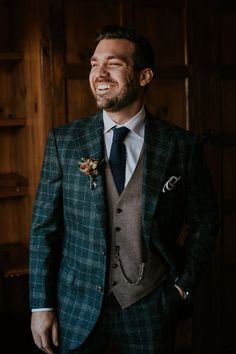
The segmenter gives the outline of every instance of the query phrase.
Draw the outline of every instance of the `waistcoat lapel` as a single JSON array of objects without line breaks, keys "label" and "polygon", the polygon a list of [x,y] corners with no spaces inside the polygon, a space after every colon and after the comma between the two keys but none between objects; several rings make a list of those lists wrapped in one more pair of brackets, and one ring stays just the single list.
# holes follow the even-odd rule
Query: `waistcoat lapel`
[{"label": "waistcoat lapel", "polygon": [[[77,142],[79,149],[80,154],[79,159],[83,157],[88,158],[94,158],[100,161],[104,159],[104,142],[103,131],[104,127],[103,124],[102,113],[100,112],[96,115],[95,115],[93,120],[88,122],[84,129],[82,133],[77,134]],[[96,177],[95,181],[97,186],[90,191],[95,204],[96,210],[97,215],[105,234],[106,224],[106,209],[105,186],[105,181],[104,170],[102,173]],[[88,185],[89,183],[89,177],[88,179]]]},{"label": "waistcoat lapel", "polygon": [[171,160],[174,151],[175,141],[170,128],[163,125],[162,121],[157,118],[152,116],[147,111],[146,117],[144,147],[143,176],[142,201],[142,213],[143,233],[144,239],[148,247],[152,221],[156,208],[157,208],[161,190],[165,182],[167,168]]}]

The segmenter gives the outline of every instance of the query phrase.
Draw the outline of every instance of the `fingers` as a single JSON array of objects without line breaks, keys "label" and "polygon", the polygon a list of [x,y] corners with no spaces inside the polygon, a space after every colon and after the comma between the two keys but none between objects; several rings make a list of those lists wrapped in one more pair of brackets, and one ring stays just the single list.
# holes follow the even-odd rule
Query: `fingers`
[{"label": "fingers", "polygon": [[51,341],[50,334],[48,333],[44,333],[46,334],[36,335],[33,334],[33,338],[35,343],[38,348],[44,352],[49,354],[53,354],[53,350],[51,346]]},{"label": "fingers", "polygon": [[55,322],[52,327],[52,340],[54,345],[57,346],[59,345],[59,339],[58,326],[57,322]]},{"label": "fingers", "polygon": [[31,328],[34,341],[37,347],[41,350],[48,354],[53,354],[53,344],[57,346],[59,341],[58,330],[58,326],[56,316],[53,311],[38,311],[32,313],[31,324]]},{"label": "fingers", "polygon": [[41,338],[42,342],[42,347],[40,349],[44,351],[44,352],[48,354],[52,354],[54,353],[51,345],[52,341],[51,340],[51,334],[50,336],[48,332],[47,334],[42,336]]},{"label": "fingers", "polygon": [[37,335],[36,335],[32,332],[34,342],[39,349],[43,350],[42,347],[43,349],[41,337]]}]

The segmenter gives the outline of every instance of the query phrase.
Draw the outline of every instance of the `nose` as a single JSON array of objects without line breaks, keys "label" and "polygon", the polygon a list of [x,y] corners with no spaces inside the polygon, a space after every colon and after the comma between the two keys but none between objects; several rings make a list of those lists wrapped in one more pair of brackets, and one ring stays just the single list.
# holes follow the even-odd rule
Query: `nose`
[{"label": "nose", "polygon": [[108,77],[110,76],[109,72],[106,67],[105,65],[101,65],[98,67],[97,76],[98,77],[102,77],[100,78]]}]

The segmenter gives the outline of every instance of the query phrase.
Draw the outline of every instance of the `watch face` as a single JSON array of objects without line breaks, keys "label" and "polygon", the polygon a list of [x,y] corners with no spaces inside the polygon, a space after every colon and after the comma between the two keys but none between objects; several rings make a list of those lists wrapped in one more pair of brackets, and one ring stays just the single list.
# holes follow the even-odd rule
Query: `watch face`
[{"label": "watch face", "polygon": [[190,292],[186,291],[185,293],[184,291],[184,300],[188,299],[190,296]]}]

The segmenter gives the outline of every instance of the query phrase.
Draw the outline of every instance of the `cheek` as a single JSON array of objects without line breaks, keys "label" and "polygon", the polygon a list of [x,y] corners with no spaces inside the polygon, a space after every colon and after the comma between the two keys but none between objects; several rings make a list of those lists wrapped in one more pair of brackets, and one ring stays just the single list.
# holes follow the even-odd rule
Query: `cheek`
[{"label": "cheek", "polygon": [[93,85],[94,77],[93,73],[90,72],[89,77],[89,83],[91,88],[93,88]]},{"label": "cheek", "polygon": [[120,74],[120,80],[126,85],[132,83],[135,79],[136,81],[136,77],[133,72],[133,71],[126,69],[128,70],[123,70]]}]

